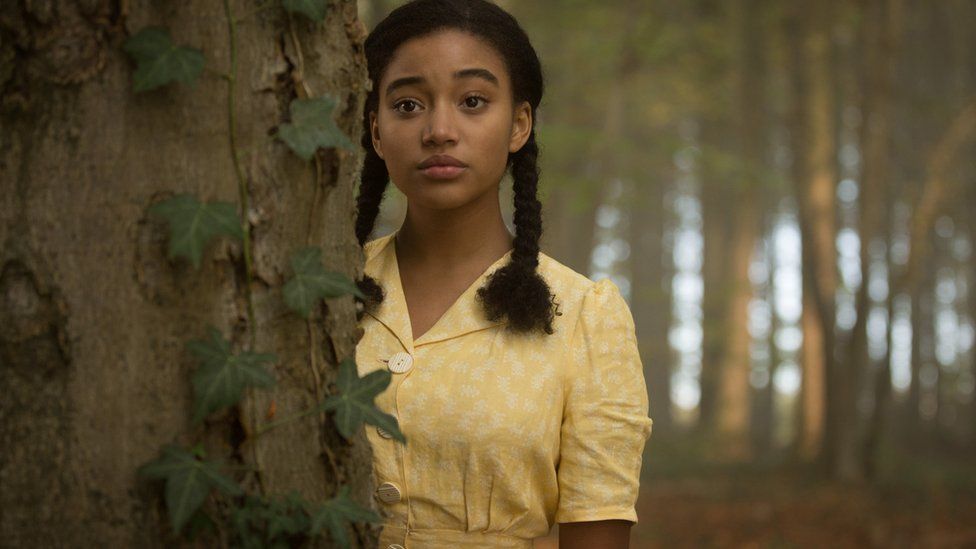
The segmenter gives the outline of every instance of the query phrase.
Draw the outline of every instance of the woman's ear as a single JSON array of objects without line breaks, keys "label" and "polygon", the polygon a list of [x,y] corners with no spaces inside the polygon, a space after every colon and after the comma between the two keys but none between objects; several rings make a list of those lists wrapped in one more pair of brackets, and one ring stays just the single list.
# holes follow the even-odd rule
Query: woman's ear
[{"label": "woman's ear", "polygon": [[514,153],[521,149],[527,141],[532,130],[532,110],[531,106],[527,101],[523,101],[520,105],[517,106],[513,115],[513,122],[509,148],[510,153]]},{"label": "woman's ear", "polygon": [[382,159],[383,155],[381,142],[379,134],[378,124],[376,111],[370,111],[370,130],[373,147],[379,157]]}]

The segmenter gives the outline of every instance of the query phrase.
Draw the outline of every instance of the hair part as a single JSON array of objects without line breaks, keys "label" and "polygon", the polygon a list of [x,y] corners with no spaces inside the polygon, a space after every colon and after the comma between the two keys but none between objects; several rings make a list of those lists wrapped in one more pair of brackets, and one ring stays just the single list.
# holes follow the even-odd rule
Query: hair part
[{"label": "hair part", "polygon": [[[513,182],[515,235],[511,260],[492,273],[476,294],[486,314],[491,321],[507,319],[509,330],[526,333],[536,331],[552,334],[554,316],[559,314],[556,300],[547,282],[538,272],[542,218],[541,203],[538,198],[538,148],[535,137],[536,113],[544,91],[541,63],[525,32],[514,18],[500,7],[486,0],[413,0],[394,10],[376,26],[364,43],[369,77],[373,84],[364,105],[362,146],[366,153],[357,200],[356,235],[361,246],[367,242],[373,230],[389,180],[386,165],[373,148],[370,115],[379,109],[380,82],[398,47],[408,40],[448,29],[464,31],[484,40],[500,54],[511,77],[513,106],[528,102],[532,111],[532,128],[528,139],[521,149],[508,155],[506,169],[511,169]],[[383,288],[366,274],[356,283],[368,298],[364,302],[365,311],[373,311],[383,300]]]}]

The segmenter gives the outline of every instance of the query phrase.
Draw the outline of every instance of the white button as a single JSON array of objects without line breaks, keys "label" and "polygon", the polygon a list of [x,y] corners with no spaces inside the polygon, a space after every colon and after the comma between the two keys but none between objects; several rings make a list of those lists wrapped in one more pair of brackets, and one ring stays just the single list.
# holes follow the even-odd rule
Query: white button
[{"label": "white button", "polygon": [[400,351],[390,357],[387,363],[389,370],[394,373],[404,373],[410,370],[412,366],[413,360],[412,356],[408,353]]},{"label": "white button", "polygon": [[398,544],[390,544],[388,547],[388,549],[404,549],[404,547],[402,545]]},{"label": "white button", "polygon": [[376,490],[376,495],[383,503],[394,503],[400,501],[401,497],[400,489],[394,484],[389,482],[383,482]]},{"label": "white button", "polygon": [[392,438],[392,434],[387,431],[381,427],[376,427],[376,431],[382,438],[386,438],[387,439]]}]

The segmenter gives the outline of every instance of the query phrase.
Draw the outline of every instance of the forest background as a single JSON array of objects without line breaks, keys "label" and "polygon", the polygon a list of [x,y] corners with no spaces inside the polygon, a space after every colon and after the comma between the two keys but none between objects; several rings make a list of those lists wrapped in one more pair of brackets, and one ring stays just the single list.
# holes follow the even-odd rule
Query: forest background
[{"label": "forest background", "polygon": [[[952,547],[976,544],[976,260],[976,2],[947,0],[665,1],[510,0],[502,3],[525,27],[541,56],[548,86],[539,114],[544,212],[544,251],[594,279],[611,277],[626,294],[635,318],[655,427],[645,453],[635,547],[722,546],[777,547]],[[375,0],[359,4],[364,20],[371,24],[400,2]],[[399,225],[403,210],[402,196],[393,191],[386,206],[386,232]]]},{"label": "forest background", "polygon": [[[524,25],[543,59],[548,91],[539,112],[545,252],[591,278],[613,277],[634,313],[654,424],[644,461],[633,547],[958,547],[976,544],[976,223],[976,3],[969,0],[615,0],[500,0]],[[366,32],[398,2],[375,0],[172,2],[18,0],[0,12],[0,547],[290,545],[372,547],[377,533],[363,424],[391,426],[369,406],[379,378],[357,379],[344,369],[359,337],[349,281],[362,273],[362,258],[352,227],[365,75],[361,46]],[[394,229],[403,215],[403,197],[390,190],[376,236]],[[214,373],[231,375],[232,389],[201,399]],[[185,223],[194,215],[211,220],[202,227]],[[535,545],[553,547],[557,530]]]}]

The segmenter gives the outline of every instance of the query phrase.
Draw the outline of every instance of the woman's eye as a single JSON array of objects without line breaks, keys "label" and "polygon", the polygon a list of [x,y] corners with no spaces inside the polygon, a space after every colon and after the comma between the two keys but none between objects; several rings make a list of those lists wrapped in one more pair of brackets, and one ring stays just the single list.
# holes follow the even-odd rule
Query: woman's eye
[{"label": "woman's eye", "polygon": [[393,108],[398,111],[402,113],[410,113],[415,112],[416,108],[418,107],[417,103],[412,100],[404,100],[394,104]]},{"label": "woman's eye", "polygon": [[480,106],[480,102],[487,103],[487,101],[484,97],[478,96],[470,96],[466,98],[465,97],[464,102],[465,106],[469,108],[476,108]]}]

